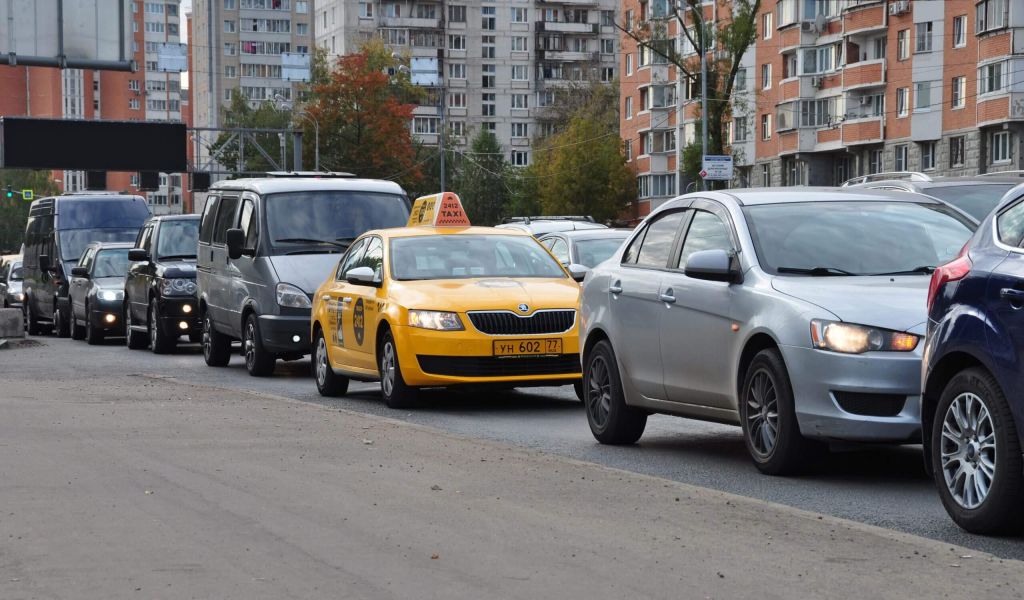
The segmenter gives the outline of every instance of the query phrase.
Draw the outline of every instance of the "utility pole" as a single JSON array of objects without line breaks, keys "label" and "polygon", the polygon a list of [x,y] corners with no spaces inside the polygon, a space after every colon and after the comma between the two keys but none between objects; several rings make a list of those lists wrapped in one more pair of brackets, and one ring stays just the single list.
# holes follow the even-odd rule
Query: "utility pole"
[{"label": "utility pole", "polygon": [[440,109],[441,113],[440,118],[439,146],[440,152],[440,192],[446,191],[445,179],[446,171],[445,138],[447,133],[445,116],[446,110],[446,89],[442,82],[440,89]]},{"label": "utility pole", "polygon": [[[702,99],[701,108],[702,132],[702,170],[704,163],[704,158],[707,154],[707,146],[708,142],[707,129],[707,88],[706,81],[707,77],[706,58],[706,48],[705,37],[707,32],[703,15],[703,6],[694,13],[699,15],[701,31],[700,36],[701,84],[701,95]],[[706,191],[708,188],[707,179],[702,176],[702,189]]]}]

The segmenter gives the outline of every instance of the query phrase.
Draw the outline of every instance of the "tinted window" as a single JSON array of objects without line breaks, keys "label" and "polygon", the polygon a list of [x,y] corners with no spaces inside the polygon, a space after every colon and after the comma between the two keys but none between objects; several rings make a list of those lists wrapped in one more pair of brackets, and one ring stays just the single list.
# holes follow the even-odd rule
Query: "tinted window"
[{"label": "tinted window", "polygon": [[214,196],[209,196],[207,200],[204,210],[201,222],[201,232],[200,241],[203,243],[210,243],[213,236],[213,215],[216,214],[216,207],[218,203],[218,197]]},{"label": "tinted window", "polygon": [[437,279],[459,279],[483,277],[527,277],[564,278],[565,274],[560,265],[532,237],[492,235],[438,235],[392,239],[391,244],[392,277],[401,280]]},{"label": "tinted window", "polygon": [[731,253],[733,249],[730,236],[726,225],[717,215],[704,211],[695,211],[694,216],[688,229],[678,264],[678,268],[684,268],[687,260],[692,253],[706,250],[721,249]]},{"label": "tinted window", "polygon": [[556,238],[551,247],[551,251],[555,258],[564,264],[569,263],[569,253],[567,244],[562,240]]},{"label": "tinted window", "polygon": [[89,268],[91,265],[91,259],[94,253],[95,253],[95,249],[90,248],[83,252],[78,262],[77,266],[85,268]]},{"label": "tinted window", "polygon": [[955,257],[976,227],[945,205],[904,202],[853,202],[813,202],[751,206],[744,209],[761,267],[769,273],[777,273],[779,268],[798,269],[830,268],[849,272],[855,275],[897,273],[944,264]]},{"label": "tinted window", "polygon": [[680,224],[686,211],[677,211],[660,216],[649,225],[647,233],[640,248],[636,263],[638,266],[659,267],[666,267],[675,237]]},{"label": "tinted window", "polygon": [[238,197],[222,197],[220,201],[214,228],[213,241],[214,244],[222,244],[225,242],[226,232],[232,225],[238,203]]},{"label": "tinted window", "polygon": [[196,257],[198,241],[198,221],[193,219],[187,220],[172,220],[161,222],[157,244],[157,257],[161,259],[176,258],[190,259]]},{"label": "tinted window", "polygon": [[611,257],[620,247],[626,237],[617,237],[613,238],[606,238],[579,240],[576,243],[578,262],[583,265],[591,268]]},{"label": "tinted window", "polygon": [[64,230],[59,232],[59,237],[63,261],[78,261],[87,245],[93,242],[116,243],[134,243],[138,234],[138,228],[124,229],[105,229],[77,230]]},{"label": "tinted window", "polygon": [[239,227],[245,235],[245,239],[244,248],[255,248],[259,229],[258,222],[255,218],[255,207],[252,199],[244,199],[239,219]]},{"label": "tinted window", "polygon": [[936,197],[953,205],[967,213],[979,221],[984,219],[999,203],[1002,198],[1015,185],[1011,184],[976,184],[978,185],[933,187],[923,190],[926,194]]},{"label": "tinted window", "polygon": [[409,210],[404,197],[394,194],[348,191],[319,191],[271,194],[265,197],[265,218],[271,243],[287,251],[302,246],[325,246],[324,250],[336,249],[335,243],[351,241],[369,230],[403,226],[408,222]]},{"label": "tinted window", "polygon": [[1024,202],[1019,202],[1008,209],[1003,211],[997,218],[997,226],[999,238],[1002,243],[1015,247],[1020,245],[1024,235]]},{"label": "tinted window", "polygon": [[58,202],[59,224],[61,229],[111,228],[139,228],[150,216],[149,208],[143,200],[128,196],[119,198],[88,198],[73,200],[63,199]]},{"label": "tinted window", "polygon": [[150,244],[153,227],[154,226],[150,225],[142,229],[139,234],[138,238],[136,242],[136,247],[144,249],[148,251],[150,250]]},{"label": "tinted window", "polygon": [[95,263],[92,272],[93,277],[97,278],[106,277],[124,277],[127,272],[129,264],[128,255],[128,248],[118,249],[103,250],[99,251],[95,258]]}]

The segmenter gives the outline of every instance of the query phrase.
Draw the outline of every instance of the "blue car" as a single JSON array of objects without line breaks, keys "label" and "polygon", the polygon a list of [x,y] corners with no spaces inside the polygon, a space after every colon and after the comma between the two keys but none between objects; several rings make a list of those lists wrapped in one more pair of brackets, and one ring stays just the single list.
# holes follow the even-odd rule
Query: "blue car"
[{"label": "blue car", "polygon": [[955,260],[934,270],[928,295],[929,317],[923,363],[922,426],[925,461],[934,478],[946,510],[957,524],[971,532],[985,534],[1008,534],[1020,532],[1024,524],[1024,288],[1024,184],[1009,191],[994,212],[988,216]]}]

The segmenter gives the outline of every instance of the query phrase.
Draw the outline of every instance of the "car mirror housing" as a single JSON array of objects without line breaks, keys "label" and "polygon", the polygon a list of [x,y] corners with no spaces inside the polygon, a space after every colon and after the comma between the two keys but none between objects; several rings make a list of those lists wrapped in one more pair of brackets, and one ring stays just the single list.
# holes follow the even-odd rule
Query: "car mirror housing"
[{"label": "car mirror housing", "polygon": [[134,248],[129,250],[128,257],[129,261],[134,262],[146,262],[150,260],[149,253],[145,249],[141,248]]},{"label": "car mirror housing", "polygon": [[345,276],[347,282],[354,285],[361,285],[377,287],[381,287],[381,282],[377,280],[374,270],[369,267],[362,266],[354,268],[348,271]]},{"label": "car mirror housing", "polygon": [[720,248],[695,252],[689,256],[686,262],[684,271],[687,276],[697,279],[727,282],[731,283],[737,280],[739,272],[733,265],[733,260],[729,253]]},{"label": "car mirror housing", "polygon": [[583,282],[586,276],[591,270],[590,268],[584,265],[576,263],[571,263],[566,266],[569,273],[574,280],[578,282]]},{"label": "car mirror housing", "polygon": [[240,258],[243,254],[243,249],[245,234],[241,229],[234,228],[226,231],[225,239],[229,258],[234,259]]},{"label": "car mirror housing", "polygon": [[73,277],[89,278],[90,277],[88,269],[84,267],[77,266],[72,268],[71,273]]}]

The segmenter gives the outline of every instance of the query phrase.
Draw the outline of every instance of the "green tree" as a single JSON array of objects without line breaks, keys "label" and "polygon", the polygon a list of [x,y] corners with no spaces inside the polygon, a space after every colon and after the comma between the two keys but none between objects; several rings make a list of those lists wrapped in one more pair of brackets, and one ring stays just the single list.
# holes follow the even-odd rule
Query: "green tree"
[{"label": "green tree", "polygon": [[[260,148],[276,162],[281,161],[281,137],[275,133],[246,134],[245,139],[244,152],[240,151],[240,134],[226,132],[221,134],[211,147],[213,153],[221,164],[228,168],[243,172],[261,172],[277,170],[276,166],[261,153]],[[223,109],[222,126],[226,128],[277,129],[291,129],[292,113],[287,103],[281,103],[280,109],[276,102],[268,100],[253,106],[236,88],[232,94],[229,106]],[[293,142],[291,134],[285,132],[285,161],[291,160]]]},{"label": "green tree", "polygon": [[[663,58],[676,67],[684,84],[700,84],[701,70],[701,48],[705,48],[707,107],[701,106],[701,113],[706,114],[708,126],[708,154],[725,154],[725,125],[731,118],[731,99],[737,73],[743,56],[756,40],[756,20],[762,0],[717,0],[712,10],[717,10],[719,5],[731,7],[732,18],[717,21],[717,27],[710,20],[702,28],[703,3],[699,0],[680,0],[658,5],[667,8],[664,13],[646,21],[640,20],[616,25],[619,29],[636,42],[642,50]],[[698,54],[683,55],[676,52],[676,44],[667,36],[669,20],[676,21],[676,29],[680,31],[691,47],[698,49]],[[684,173],[692,179],[697,179],[700,166],[692,161],[684,161]]]},{"label": "green tree", "polygon": [[459,194],[471,222],[477,225],[496,225],[506,213],[511,195],[508,184],[509,176],[509,167],[504,157],[504,153],[495,135],[489,130],[481,128],[471,141],[469,150],[463,153],[458,175],[451,189]]},{"label": "green tree", "polygon": [[58,194],[58,188],[51,178],[51,173],[47,171],[13,170],[0,170],[0,254],[9,254],[18,253],[22,245],[31,202],[24,200],[18,192],[9,199],[5,196],[8,185],[16,192],[31,188],[36,197]]}]

